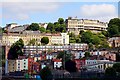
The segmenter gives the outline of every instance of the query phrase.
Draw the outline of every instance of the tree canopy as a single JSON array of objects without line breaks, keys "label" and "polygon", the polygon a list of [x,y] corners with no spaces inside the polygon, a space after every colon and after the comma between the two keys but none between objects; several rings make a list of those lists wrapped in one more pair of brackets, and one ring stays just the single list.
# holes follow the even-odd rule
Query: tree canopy
[{"label": "tree canopy", "polygon": [[46,30],[48,30],[52,33],[59,32],[66,32],[66,26],[63,18],[59,18],[58,21],[59,22],[50,23],[49,22]]},{"label": "tree canopy", "polygon": [[57,58],[60,58],[58,59],[62,58],[62,61],[66,61],[65,62],[71,59],[71,54],[69,53],[68,55],[66,51],[60,51],[57,56]]},{"label": "tree canopy", "polygon": [[120,34],[120,19],[118,18],[113,18],[115,19],[111,19],[108,24],[108,32],[110,37],[115,36],[119,36]]},{"label": "tree canopy", "polygon": [[40,75],[42,79],[43,80],[52,80],[52,73],[49,67],[45,67],[40,71]]},{"label": "tree canopy", "polygon": [[66,61],[65,65],[65,69],[70,72],[76,72],[77,71],[76,64],[74,61],[70,60]]},{"label": "tree canopy", "polygon": [[109,46],[107,40],[107,39],[104,34],[101,33],[105,33],[106,35],[106,32],[97,33],[93,33],[90,31],[85,31],[87,32],[82,32],[81,35],[81,42],[89,44],[89,46],[92,50],[95,46],[95,48],[109,48]]},{"label": "tree canopy", "polygon": [[49,38],[48,37],[44,37],[41,39],[41,43],[44,45],[49,43]]},{"label": "tree canopy", "polygon": [[113,66],[113,68],[117,71],[115,72],[119,72],[120,74],[120,63],[115,63]]},{"label": "tree canopy", "polygon": [[69,37],[69,42],[72,43],[80,43],[81,41],[80,35],[75,35],[75,34],[71,32],[72,33],[68,33]]},{"label": "tree canopy", "polygon": [[87,32],[83,32],[81,35],[81,41],[88,44],[91,42],[93,42],[92,39],[93,41],[92,37],[93,35],[91,31],[85,31]]},{"label": "tree canopy", "polygon": [[37,42],[36,39],[33,39],[29,41],[28,45],[30,45],[35,46]]},{"label": "tree canopy", "polygon": [[30,30],[35,31],[39,30],[39,26],[40,27],[38,23],[33,23],[25,30]]},{"label": "tree canopy", "polygon": [[8,53],[8,59],[17,59],[18,57],[18,55],[23,55],[23,53],[22,49],[24,45],[24,43],[22,39],[20,39],[12,45]]},{"label": "tree canopy", "polygon": [[90,54],[90,52],[85,52],[85,58],[92,56]]},{"label": "tree canopy", "polygon": [[59,18],[58,21],[59,24],[64,24],[64,19],[63,18]]},{"label": "tree canopy", "polygon": [[116,72],[114,68],[112,67],[108,67],[105,71],[105,75],[108,76],[116,76]]},{"label": "tree canopy", "polygon": [[41,33],[46,32],[46,29],[44,27],[40,27],[39,30]]}]

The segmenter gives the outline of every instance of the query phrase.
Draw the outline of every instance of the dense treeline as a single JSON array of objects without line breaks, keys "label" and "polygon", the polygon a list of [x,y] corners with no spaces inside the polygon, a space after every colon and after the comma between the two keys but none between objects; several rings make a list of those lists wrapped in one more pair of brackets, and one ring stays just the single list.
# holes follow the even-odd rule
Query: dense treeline
[{"label": "dense treeline", "polygon": [[53,33],[58,32],[66,32],[66,27],[65,22],[63,18],[59,18],[58,21],[59,22],[52,23],[48,23],[48,25],[46,31],[49,32]]},{"label": "dense treeline", "polygon": [[120,36],[120,19],[118,18],[113,18],[115,19],[111,19],[109,22],[108,27],[108,31],[109,37],[118,36]]}]

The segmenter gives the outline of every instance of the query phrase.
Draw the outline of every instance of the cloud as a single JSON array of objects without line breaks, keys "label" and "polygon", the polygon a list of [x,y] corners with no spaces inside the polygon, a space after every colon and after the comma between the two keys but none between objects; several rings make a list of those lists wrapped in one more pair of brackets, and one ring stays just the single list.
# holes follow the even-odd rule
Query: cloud
[{"label": "cloud", "polygon": [[81,6],[80,11],[79,10],[80,16],[81,16],[85,18],[88,18],[99,19],[103,21],[108,21],[112,18],[117,17],[117,11],[115,6],[111,4],[102,4],[96,5],[98,4],[95,4],[91,5],[85,5]]},{"label": "cloud", "polygon": [[35,2],[33,1],[38,2],[118,2],[120,0],[0,0],[3,2]]},{"label": "cloud", "polygon": [[49,13],[54,11],[58,9],[59,8],[59,4],[54,2],[49,3],[47,2],[4,2],[2,8],[3,8],[3,12],[1,13],[3,13],[3,17],[8,18],[13,18],[22,20],[27,19],[29,18],[30,14],[41,13]]}]

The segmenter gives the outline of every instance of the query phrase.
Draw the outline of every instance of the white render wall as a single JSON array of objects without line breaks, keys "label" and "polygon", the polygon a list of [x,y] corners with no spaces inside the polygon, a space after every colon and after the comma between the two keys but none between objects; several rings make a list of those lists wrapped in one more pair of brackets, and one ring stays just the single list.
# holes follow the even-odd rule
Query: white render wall
[{"label": "white render wall", "polygon": [[69,35],[66,33],[61,33],[62,37],[62,44],[69,44]]},{"label": "white render wall", "polygon": [[21,60],[16,60],[16,65],[17,63],[16,67],[16,71],[27,70],[28,70],[28,59],[23,59]]},{"label": "white render wall", "polygon": [[60,68],[62,66],[62,62],[54,62],[54,68]]},{"label": "white render wall", "polygon": [[85,60],[85,65],[89,65],[96,64],[104,62],[109,62],[109,60]]}]

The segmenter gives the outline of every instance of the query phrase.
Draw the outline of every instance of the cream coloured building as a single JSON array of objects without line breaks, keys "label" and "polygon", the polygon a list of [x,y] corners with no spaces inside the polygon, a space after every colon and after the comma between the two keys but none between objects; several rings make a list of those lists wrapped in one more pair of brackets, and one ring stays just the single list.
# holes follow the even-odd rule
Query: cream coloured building
[{"label": "cream coloured building", "polygon": [[7,73],[12,72],[26,70],[28,70],[28,59],[19,59],[15,60],[7,60],[7,67],[6,65],[7,69],[6,68],[7,72]]},{"label": "cream coloured building", "polygon": [[76,34],[77,36],[81,30],[85,30],[83,31],[89,30],[96,33],[97,32],[99,32],[107,29],[108,26],[107,23],[101,22],[98,20],[92,20],[84,19],[80,19],[69,17],[70,18],[66,19],[67,30],[68,32],[72,32]]},{"label": "cream coloured building", "polygon": [[54,44],[69,44],[69,35],[66,33],[58,33],[60,34],[56,34],[52,35],[51,39],[51,43]]},{"label": "cream coloured building", "polygon": [[7,73],[16,71],[16,66],[17,68],[16,61],[17,60],[8,60],[8,63],[6,67],[7,69],[6,68],[7,72]]},{"label": "cream coloured building", "polygon": [[0,43],[1,41],[2,45],[6,45],[10,46],[11,45],[17,41],[21,38],[18,34],[11,34],[13,35],[9,34],[4,34],[3,33],[2,40],[0,40]]},{"label": "cream coloured building", "polygon": [[37,40],[36,41],[36,44],[41,44],[41,38],[46,37],[50,38],[49,39],[49,43],[46,45],[59,44],[69,44],[69,35],[66,34],[68,33],[60,33],[56,34],[46,33],[41,33],[38,31],[25,31],[21,34],[15,33],[7,33],[9,34],[3,33],[2,40],[0,40],[0,44],[1,42],[3,46],[7,45],[10,46],[21,38],[24,42],[24,45],[28,45],[29,41],[33,39]]}]

